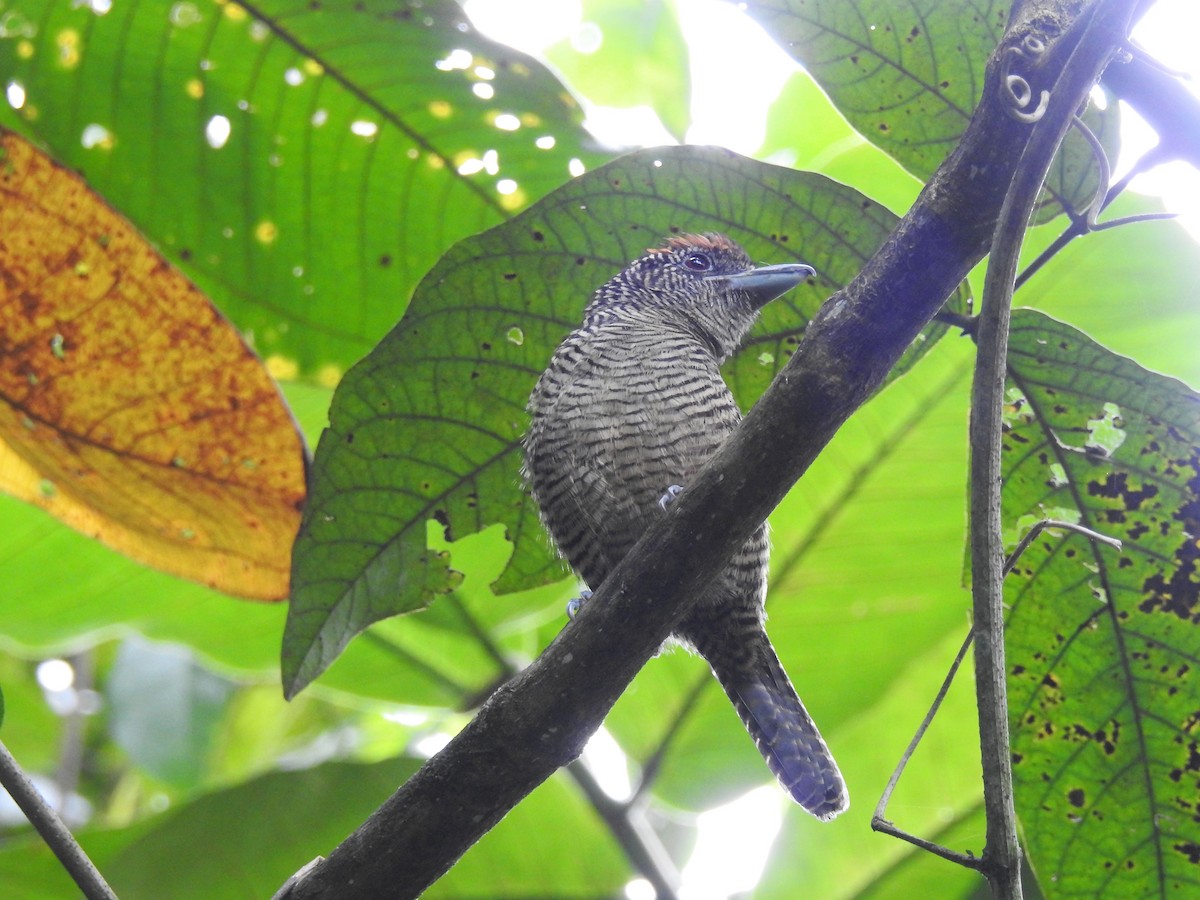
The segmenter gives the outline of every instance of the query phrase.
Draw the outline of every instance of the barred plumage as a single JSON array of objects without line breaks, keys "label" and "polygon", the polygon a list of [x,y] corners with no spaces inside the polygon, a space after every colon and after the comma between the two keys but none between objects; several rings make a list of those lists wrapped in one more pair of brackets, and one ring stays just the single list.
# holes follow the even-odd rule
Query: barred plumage
[{"label": "barred plumage", "polygon": [[[527,477],[545,523],[561,552],[589,585],[596,588],[641,535],[669,487],[686,485],[737,425],[741,416],[718,367],[738,346],[762,306],[813,273],[801,264],[755,268],[740,246],[721,234],[675,236],[635,261],[595,292],[586,309],[583,324],[562,342],[530,398],[532,424],[525,443]],[[818,817],[831,818],[847,808],[845,785],[828,750],[788,679],[763,628],[769,546],[765,524],[747,541],[693,607],[673,637],[696,650],[709,663],[774,774],[799,804]]]}]

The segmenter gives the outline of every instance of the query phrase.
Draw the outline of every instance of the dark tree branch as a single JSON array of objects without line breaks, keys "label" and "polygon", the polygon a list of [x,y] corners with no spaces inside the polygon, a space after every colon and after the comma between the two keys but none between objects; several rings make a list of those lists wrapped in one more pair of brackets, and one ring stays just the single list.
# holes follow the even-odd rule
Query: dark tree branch
[{"label": "dark tree branch", "polygon": [[1146,60],[1136,55],[1125,64],[1111,66],[1104,74],[1103,82],[1119,98],[1129,103],[1156,131],[1160,140],[1158,161],[1164,162],[1170,159],[1180,159],[1200,169],[1200,102],[1178,78],[1165,72]]},{"label": "dark tree branch", "polygon": [[[1089,210],[1088,217],[1073,215],[1071,223],[1016,279],[1017,290],[1048,261],[1074,239],[1086,233],[1139,221],[1172,217],[1171,213],[1153,213],[1097,224],[1096,216],[1124,191],[1137,175],[1173,160],[1183,160],[1200,169],[1200,103],[1176,75],[1165,70],[1152,59],[1136,52],[1128,59],[1108,67],[1103,74],[1102,83],[1118,98],[1130,104],[1155,130],[1160,142],[1140,158],[1120,180],[1109,188],[1102,204]],[[1151,5],[1142,2],[1134,12],[1134,21]]]},{"label": "dark tree branch", "polygon": [[[419,894],[533,788],[577,757],[612,705],[710,580],[784,496],[850,414],[881,385],[891,367],[988,248],[1002,203],[1031,131],[1005,113],[998,62],[1004,51],[1036,32],[1047,42],[1042,64],[1047,83],[1055,83],[1068,61],[1092,83],[1114,47],[1126,38],[1123,25],[1135,0],[1041,0],[1019,5],[1001,47],[990,61],[983,98],[961,141],[881,249],[847,287],[830,298],[812,322],[798,351],[734,434],[661,519],[654,523],[574,620],[528,668],[495,692],[472,722],[324,860],[308,869],[280,894],[292,898],[410,897]],[[1112,22],[1108,30],[1081,44],[1085,26],[1096,15]]]}]

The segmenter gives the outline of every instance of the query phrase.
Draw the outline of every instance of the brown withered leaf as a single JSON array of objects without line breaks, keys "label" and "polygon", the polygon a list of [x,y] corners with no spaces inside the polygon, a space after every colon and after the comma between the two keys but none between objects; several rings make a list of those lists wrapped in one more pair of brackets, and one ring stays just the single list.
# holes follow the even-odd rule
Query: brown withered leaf
[{"label": "brown withered leaf", "polygon": [[0,130],[0,489],[42,507],[71,526],[144,563],[239,596],[277,600],[287,595],[290,552],[304,495],[304,443],[271,377],[235,331],[199,290],[169,264],[75,174],[53,162],[15,134]]}]

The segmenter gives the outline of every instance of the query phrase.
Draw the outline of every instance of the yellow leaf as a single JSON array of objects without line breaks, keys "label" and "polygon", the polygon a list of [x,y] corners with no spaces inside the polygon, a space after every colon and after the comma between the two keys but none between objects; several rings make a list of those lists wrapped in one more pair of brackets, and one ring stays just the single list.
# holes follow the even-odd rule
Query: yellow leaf
[{"label": "yellow leaf", "polygon": [[0,129],[0,489],[41,507],[73,527],[146,564],[234,594],[259,599],[281,599],[287,595],[290,550],[304,496],[305,447],[271,377],[237,333],[204,296],[73,173],[50,160],[18,136]]}]

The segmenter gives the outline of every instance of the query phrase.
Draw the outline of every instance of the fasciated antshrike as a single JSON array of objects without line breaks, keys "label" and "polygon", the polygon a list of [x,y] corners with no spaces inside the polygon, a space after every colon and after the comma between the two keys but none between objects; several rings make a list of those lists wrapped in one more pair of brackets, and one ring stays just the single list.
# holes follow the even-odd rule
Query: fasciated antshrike
[{"label": "fasciated antshrike", "polygon": [[[718,367],[735,351],[763,306],[814,274],[812,268],[800,263],[755,267],[741,247],[722,234],[677,235],[650,250],[598,289],[585,309],[583,324],[562,341],[529,400],[532,424],[525,441],[526,474],[548,530],[570,564],[591,587],[598,587],[680,488],[685,487],[741,420],[739,411]],[[695,650],[708,662],[768,764],[797,803],[820,819],[833,818],[848,807],[846,787],[832,756],[783,669],[763,627],[769,551],[766,525],[759,527],[693,605],[671,637]]]}]

